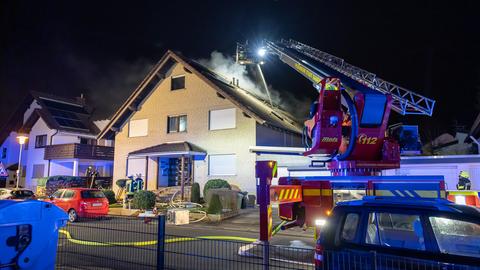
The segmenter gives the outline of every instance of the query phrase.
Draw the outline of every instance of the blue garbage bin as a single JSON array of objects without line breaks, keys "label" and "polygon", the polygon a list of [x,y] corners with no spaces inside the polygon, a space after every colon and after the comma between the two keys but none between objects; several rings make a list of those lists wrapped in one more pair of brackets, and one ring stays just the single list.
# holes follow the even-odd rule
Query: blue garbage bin
[{"label": "blue garbage bin", "polygon": [[32,200],[22,201],[4,200],[0,202],[0,269],[37,269],[41,270],[54,269],[55,265],[56,253],[59,229],[67,224],[68,216],[63,210],[52,204],[47,202]]}]

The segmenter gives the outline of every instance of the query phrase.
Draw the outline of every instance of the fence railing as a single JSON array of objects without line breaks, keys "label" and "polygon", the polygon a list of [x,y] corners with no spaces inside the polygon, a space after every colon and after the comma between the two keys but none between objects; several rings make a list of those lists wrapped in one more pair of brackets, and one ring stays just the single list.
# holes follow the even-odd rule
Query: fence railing
[{"label": "fence railing", "polygon": [[[242,241],[211,236],[199,237],[197,231],[190,231],[182,230],[182,235],[176,234],[176,228],[165,229],[165,217],[140,219],[135,217],[112,216],[98,219],[81,219],[77,222],[69,224],[60,230],[57,254],[56,269],[139,269],[231,269],[235,270],[252,269],[315,269],[313,249],[274,245],[268,245],[269,259],[267,265],[263,262],[264,244],[246,238]],[[342,270],[391,270],[395,269],[404,270],[480,270],[480,266],[469,266],[454,264],[445,264],[433,261],[423,260],[390,255],[382,255],[367,251],[363,253],[353,253],[334,251],[324,251],[323,256],[323,265],[316,268],[323,270],[329,269]]]}]

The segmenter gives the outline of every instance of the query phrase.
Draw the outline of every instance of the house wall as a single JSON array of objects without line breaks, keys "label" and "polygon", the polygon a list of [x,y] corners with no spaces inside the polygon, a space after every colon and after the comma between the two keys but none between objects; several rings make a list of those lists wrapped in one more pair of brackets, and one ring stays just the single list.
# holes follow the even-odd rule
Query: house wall
[{"label": "house wall", "polygon": [[[235,107],[229,100],[218,97],[215,90],[202,80],[193,74],[186,72],[181,64],[177,64],[163,81],[157,87],[141,106],[139,110],[132,115],[131,119],[148,119],[148,136],[128,138],[128,120],[116,135],[115,143],[114,180],[126,177],[126,169],[128,153],[137,150],[167,142],[186,141],[196,145],[204,150],[209,154],[236,154],[236,176],[208,176],[208,156],[205,160],[195,161],[194,166],[195,181],[199,182],[201,186],[210,178],[223,178],[247,191],[255,192],[255,182],[254,167],[255,155],[249,152],[249,146],[255,145],[255,127],[256,123],[254,119],[245,117],[239,109],[236,110],[236,128],[210,131],[209,126],[209,111],[213,109],[226,109]],[[187,132],[167,134],[167,116],[187,114]],[[156,165],[148,168],[147,186],[150,190],[156,188],[158,168],[155,160],[149,160],[149,164]],[[170,91],[171,76],[182,75],[186,75],[186,89]]]},{"label": "house wall", "polygon": [[[80,139],[78,136],[74,135],[65,135],[61,133],[56,133],[52,138],[52,145],[65,144],[76,143],[80,143]],[[48,143],[50,146],[50,140],[49,138]]]},{"label": "house wall", "polygon": [[[2,162],[3,163],[5,167],[7,167],[18,162],[19,150],[19,145],[16,139],[17,135],[17,133],[15,132],[11,132],[9,136],[3,142],[0,147],[0,162]],[[2,156],[4,147],[6,150],[6,156],[4,159]]]},{"label": "house wall", "polygon": [[31,115],[35,109],[40,109],[41,107],[36,100],[34,100],[24,113],[23,122],[24,123],[26,122]]},{"label": "house wall", "polygon": [[35,144],[36,136],[43,135],[47,135],[47,145],[49,144],[51,136],[56,132],[48,128],[48,127],[41,117],[40,117],[34,125],[33,125],[29,134],[28,145],[28,150],[24,152],[28,152],[28,158],[24,164],[26,164],[26,182],[21,186],[32,188],[36,186],[36,183],[32,176],[33,172],[33,166],[43,164],[44,166],[44,171],[43,175],[46,176],[48,175],[48,161],[44,159],[44,148],[35,148]]},{"label": "house wall", "polygon": [[453,156],[437,156],[434,158],[430,157],[432,156],[408,158],[409,159],[402,158],[401,168],[392,170],[387,170],[382,174],[387,175],[439,175],[444,176],[447,190],[456,190],[456,185],[458,182],[460,170],[469,172],[472,186],[471,187],[472,190],[480,190],[480,163],[476,155]]},{"label": "house wall", "polygon": [[[1,145],[0,148],[0,160],[3,164],[5,169],[6,169],[11,165],[18,163],[19,153],[20,147],[16,138],[18,133],[14,132],[11,132]],[[8,177],[0,179],[0,181],[4,181],[5,187],[13,187],[15,184],[16,174],[16,170],[7,170]],[[26,151],[22,151],[22,160],[26,160],[27,155]],[[2,156],[4,147],[6,150],[6,155],[4,159]],[[26,163],[21,163],[24,164]],[[25,180],[20,180],[23,181]]]}]

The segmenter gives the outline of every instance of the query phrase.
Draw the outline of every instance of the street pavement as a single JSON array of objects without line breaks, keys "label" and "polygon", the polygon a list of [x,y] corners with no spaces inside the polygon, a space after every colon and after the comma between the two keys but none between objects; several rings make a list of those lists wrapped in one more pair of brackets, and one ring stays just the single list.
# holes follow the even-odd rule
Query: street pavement
[{"label": "street pavement", "polygon": [[[114,217],[100,220],[84,220],[77,223],[69,224],[60,235],[57,262],[57,269],[156,269],[157,255],[157,246],[155,242],[157,239],[158,223],[154,220],[146,223],[143,219],[128,217]],[[249,238],[253,240],[258,238],[258,209],[248,209],[241,215],[219,223],[211,223],[203,222],[179,226],[171,225],[166,226],[165,263],[168,269],[262,269],[262,245],[251,245],[251,241],[247,242],[242,238]],[[312,249],[314,244],[312,231],[304,231],[298,228],[280,232],[272,238],[269,254],[271,258],[272,269],[313,269],[311,265],[313,253]],[[193,240],[188,237],[205,237],[210,238],[203,240]],[[243,254],[249,256],[239,256],[239,249]],[[228,237],[228,242],[221,237]]]}]

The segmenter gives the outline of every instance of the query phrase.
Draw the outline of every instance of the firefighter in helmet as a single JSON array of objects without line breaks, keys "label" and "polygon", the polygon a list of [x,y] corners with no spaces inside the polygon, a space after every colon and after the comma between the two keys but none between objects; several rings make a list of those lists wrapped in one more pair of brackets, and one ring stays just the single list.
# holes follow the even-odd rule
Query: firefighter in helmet
[{"label": "firefighter in helmet", "polygon": [[459,178],[457,186],[457,190],[470,190],[471,188],[470,174],[466,171],[460,171]]}]

